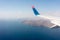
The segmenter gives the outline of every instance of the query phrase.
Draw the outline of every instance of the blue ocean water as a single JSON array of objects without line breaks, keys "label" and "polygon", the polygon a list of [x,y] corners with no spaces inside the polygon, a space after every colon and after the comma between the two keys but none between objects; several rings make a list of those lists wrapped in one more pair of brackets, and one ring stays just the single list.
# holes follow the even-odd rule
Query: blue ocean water
[{"label": "blue ocean water", "polygon": [[60,40],[60,28],[51,29],[43,26],[37,27],[38,26],[33,26],[24,24],[19,21],[15,20],[10,20],[8,21],[4,20],[0,20],[0,40]]}]

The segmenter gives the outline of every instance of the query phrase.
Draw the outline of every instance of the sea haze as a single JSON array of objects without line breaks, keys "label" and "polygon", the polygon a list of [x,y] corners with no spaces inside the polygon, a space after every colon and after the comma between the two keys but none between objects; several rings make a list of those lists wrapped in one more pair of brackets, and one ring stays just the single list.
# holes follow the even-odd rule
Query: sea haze
[{"label": "sea haze", "polygon": [[40,27],[36,26],[28,25],[22,23],[22,21],[25,19],[21,19],[19,20],[0,20],[0,40],[60,40],[60,28],[55,28],[51,29],[43,26],[38,26]]}]

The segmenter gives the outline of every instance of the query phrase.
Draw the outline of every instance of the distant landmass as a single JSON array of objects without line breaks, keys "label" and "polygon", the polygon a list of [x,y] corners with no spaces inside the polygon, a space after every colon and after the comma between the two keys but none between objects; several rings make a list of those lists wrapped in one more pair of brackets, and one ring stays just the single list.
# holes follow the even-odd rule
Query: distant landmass
[{"label": "distant landmass", "polygon": [[53,25],[55,25],[49,21],[51,20],[48,20],[40,18],[39,19],[37,18],[33,18],[35,19],[24,20],[21,22],[28,25],[37,26],[45,26],[49,27]]}]

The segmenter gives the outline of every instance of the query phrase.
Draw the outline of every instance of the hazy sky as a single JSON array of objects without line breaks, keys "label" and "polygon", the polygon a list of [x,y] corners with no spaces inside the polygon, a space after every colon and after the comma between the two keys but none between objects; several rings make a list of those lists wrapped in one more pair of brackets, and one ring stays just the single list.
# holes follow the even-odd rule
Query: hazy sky
[{"label": "hazy sky", "polygon": [[6,19],[13,18],[21,18],[30,17],[34,17],[34,16],[31,6],[34,5],[38,11],[40,14],[41,12],[41,15],[53,16],[60,17],[60,0],[0,0],[0,18]]}]

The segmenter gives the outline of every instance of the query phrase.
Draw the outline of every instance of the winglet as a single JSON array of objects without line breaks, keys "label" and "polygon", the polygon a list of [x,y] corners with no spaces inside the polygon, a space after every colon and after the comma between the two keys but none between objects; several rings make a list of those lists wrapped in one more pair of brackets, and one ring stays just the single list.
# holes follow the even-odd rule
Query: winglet
[{"label": "winglet", "polygon": [[36,10],[34,6],[32,6],[33,11],[36,16],[39,15],[40,15],[37,10]]}]

